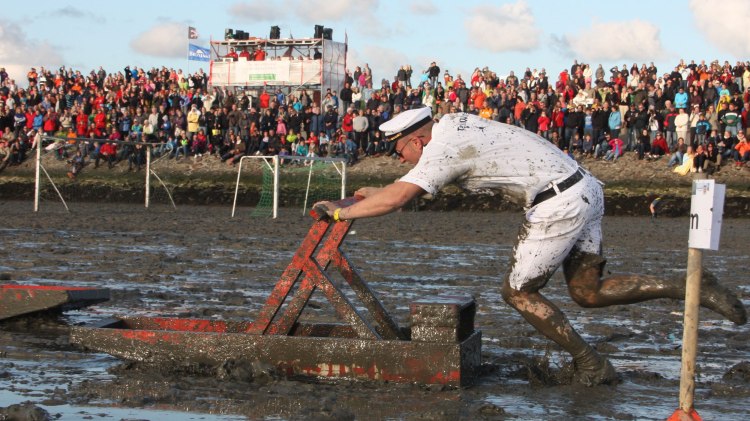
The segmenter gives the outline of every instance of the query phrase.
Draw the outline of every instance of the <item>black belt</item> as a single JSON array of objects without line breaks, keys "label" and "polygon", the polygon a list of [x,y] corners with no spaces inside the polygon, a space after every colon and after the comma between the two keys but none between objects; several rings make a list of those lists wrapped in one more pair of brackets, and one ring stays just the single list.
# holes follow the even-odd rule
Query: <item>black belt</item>
[{"label": "black belt", "polygon": [[583,172],[579,167],[576,172],[566,179],[561,182],[556,184],[557,190],[554,187],[551,187],[545,190],[538,193],[535,197],[532,203],[532,206],[536,206],[544,201],[553,197],[557,195],[557,191],[561,193],[574,185],[583,178]]}]

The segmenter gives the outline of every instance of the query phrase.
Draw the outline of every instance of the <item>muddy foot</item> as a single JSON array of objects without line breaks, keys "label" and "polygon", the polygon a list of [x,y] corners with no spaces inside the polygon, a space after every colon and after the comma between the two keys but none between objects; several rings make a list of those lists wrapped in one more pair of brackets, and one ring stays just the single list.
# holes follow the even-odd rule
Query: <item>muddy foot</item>
[{"label": "muddy foot", "polygon": [[702,276],[701,289],[701,298],[700,302],[701,306],[705,307],[723,316],[738,325],[742,325],[747,323],[747,313],[745,307],[735,294],[727,289],[720,285],[716,277],[705,269]]},{"label": "muddy foot", "polygon": [[592,354],[574,361],[575,370],[573,374],[573,383],[575,383],[590,387],[605,384],[618,384],[619,378],[615,370],[609,361],[594,351],[592,351]]}]

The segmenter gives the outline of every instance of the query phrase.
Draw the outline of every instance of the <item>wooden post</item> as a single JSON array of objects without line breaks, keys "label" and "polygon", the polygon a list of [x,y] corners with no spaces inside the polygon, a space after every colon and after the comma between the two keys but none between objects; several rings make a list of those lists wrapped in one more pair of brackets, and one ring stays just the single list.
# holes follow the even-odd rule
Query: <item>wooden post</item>
[{"label": "wooden post", "polygon": [[700,291],[702,275],[702,268],[703,250],[689,247],[688,256],[684,319],[684,326],[682,346],[682,359],[680,385],[680,408],[687,414],[692,412],[694,400],[695,382],[695,369],[697,350],[697,346],[700,297]]},{"label": "wooden post", "polygon": [[722,222],[725,191],[725,185],[715,183],[714,180],[696,179],[693,183],[691,196],[690,223],[688,259],[687,269],[681,370],[679,408],[669,417],[667,421],[697,421],[702,420],[694,408],[695,380],[695,372],[698,341],[698,327],[701,283],[703,272],[702,262],[703,258],[703,250],[718,250]]},{"label": "wooden post", "polygon": [[41,155],[41,150],[43,141],[47,137],[41,137],[40,140],[36,146],[36,154],[35,177],[34,204],[34,212],[39,212],[40,194],[40,177]]},{"label": "wooden post", "polygon": [[145,191],[145,208],[149,208],[150,202],[150,182],[151,160],[151,156],[152,150],[151,145],[146,145],[146,168]]}]

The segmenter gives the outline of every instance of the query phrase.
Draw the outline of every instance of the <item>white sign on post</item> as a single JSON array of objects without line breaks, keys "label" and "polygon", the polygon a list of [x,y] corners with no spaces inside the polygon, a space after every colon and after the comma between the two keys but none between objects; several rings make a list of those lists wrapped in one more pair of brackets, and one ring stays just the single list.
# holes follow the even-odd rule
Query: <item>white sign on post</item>
[{"label": "white sign on post", "polygon": [[725,185],[721,184],[716,184],[714,180],[694,180],[692,187],[690,218],[689,243],[690,248],[713,250],[718,250],[723,214],[723,210],[725,194]]}]

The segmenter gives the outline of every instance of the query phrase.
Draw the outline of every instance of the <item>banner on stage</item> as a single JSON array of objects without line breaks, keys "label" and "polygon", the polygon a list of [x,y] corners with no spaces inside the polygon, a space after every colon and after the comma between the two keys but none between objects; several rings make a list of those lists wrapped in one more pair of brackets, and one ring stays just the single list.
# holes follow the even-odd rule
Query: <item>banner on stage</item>
[{"label": "banner on stage", "polygon": [[285,60],[287,61],[264,61],[251,63],[252,65],[247,67],[248,81],[253,82],[260,81],[290,83],[290,65],[291,61]]}]

